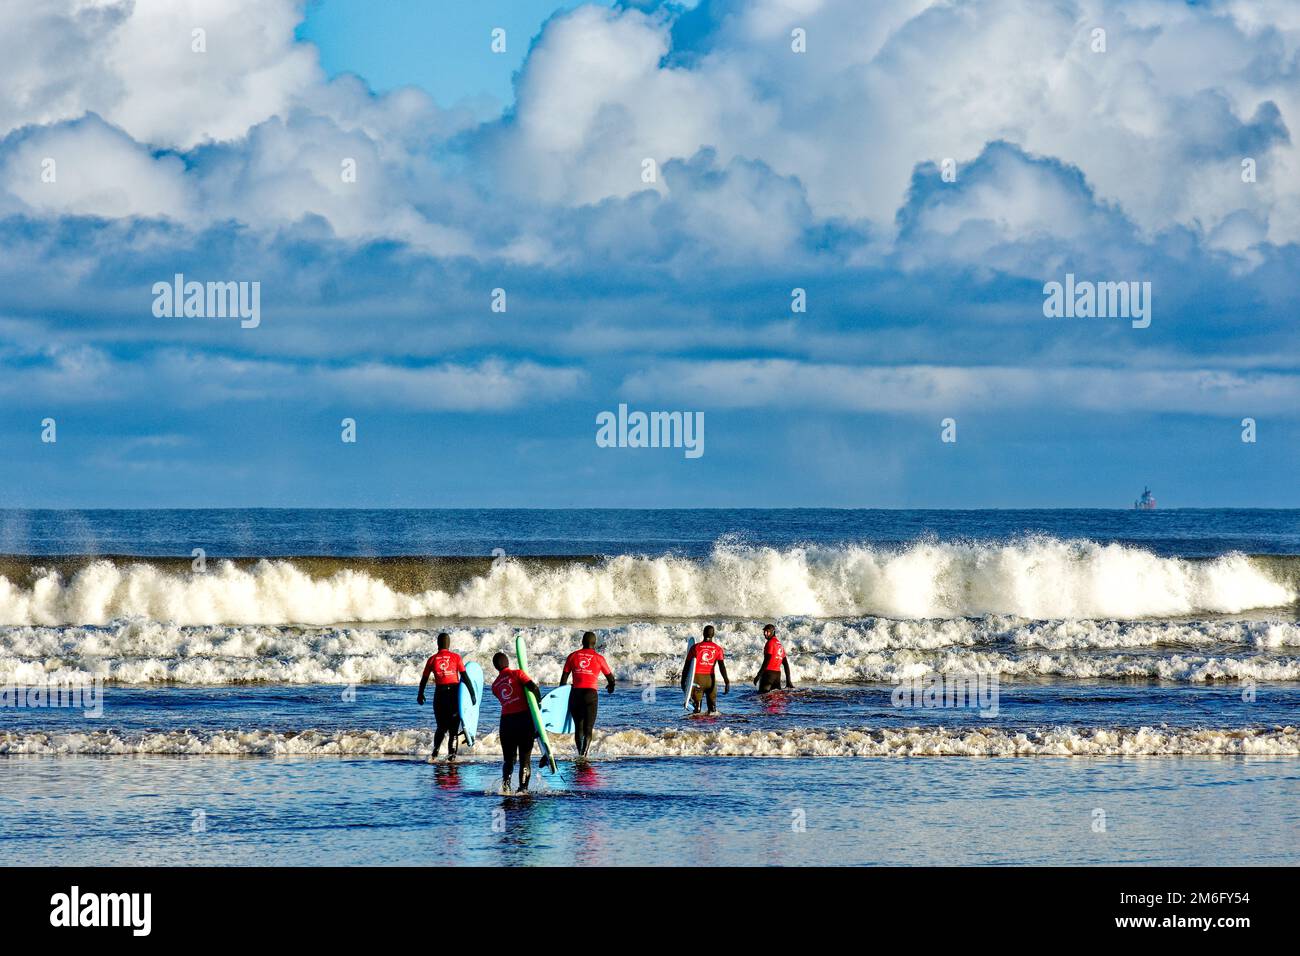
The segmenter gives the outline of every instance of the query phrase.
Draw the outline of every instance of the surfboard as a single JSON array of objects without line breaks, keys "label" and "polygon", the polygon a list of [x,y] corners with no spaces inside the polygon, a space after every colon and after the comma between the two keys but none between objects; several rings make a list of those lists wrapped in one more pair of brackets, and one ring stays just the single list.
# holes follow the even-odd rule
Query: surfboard
[{"label": "surfboard", "polygon": [[[525,690],[525,698],[536,729],[546,765],[553,775],[558,771],[551,748],[547,732],[540,712],[539,703],[535,694],[529,690]],[[520,670],[527,671],[527,656],[526,645],[523,635],[518,635],[516,641],[517,662]]]},{"label": "surfboard", "polygon": [[465,672],[473,686],[475,701],[471,701],[468,689],[463,682],[459,688],[459,714],[467,746],[472,748],[475,742],[480,709],[483,698],[484,676],[481,666],[477,663],[471,662],[465,665]]},{"label": "surfboard", "polygon": [[[686,666],[684,677],[684,688],[685,694],[684,705],[685,709],[690,710],[692,706],[691,698],[696,668],[696,664],[693,656]],[[695,645],[695,639],[692,637],[688,639],[687,652],[689,656],[691,650]]]},{"label": "surfboard", "polygon": [[565,684],[547,693],[540,703],[540,711],[543,723],[548,732],[555,733],[572,734],[574,728],[571,714],[569,708],[571,692],[571,685]]}]

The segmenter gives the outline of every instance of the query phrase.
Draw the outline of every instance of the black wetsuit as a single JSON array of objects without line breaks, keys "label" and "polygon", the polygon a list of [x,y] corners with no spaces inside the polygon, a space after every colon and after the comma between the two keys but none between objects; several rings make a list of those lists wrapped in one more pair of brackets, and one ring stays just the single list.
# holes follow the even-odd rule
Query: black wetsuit
[{"label": "black wetsuit", "polygon": [[433,706],[436,724],[434,755],[440,748],[444,736],[449,736],[449,755],[456,755],[460,725],[459,708],[459,698],[460,684],[435,684]]},{"label": "black wetsuit", "polygon": [[758,693],[765,693],[774,690],[780,689],[782,685],[781,672],[772,670],[763,670],[759,676],[758,689]]},{"label": "black wetsuit", "polygon": [[503,778],[508,782],[511,776],[517,758],[520,764],[520,788],[525,790],[530,771],[529,767],[536,731],[530,712],[525,710],[517,713],[502,715],[499,728],[503,759]]},{"label": "black wetsuit", "polygon": [[587,689],[573,688],[570,694],[569,712],[573,720],[575,741],[579,755],[586,755],[597,718],[599,697],[597,689]]},{"label": "black wetsuit", "polygon": [[694,678],[694,686],[691,693],[694,706],[697,712],[702,700],[707,704],[707,711],[714,714],[717,709],[717,684],[714,674],[710,673],[702,674],[697,673]]}]

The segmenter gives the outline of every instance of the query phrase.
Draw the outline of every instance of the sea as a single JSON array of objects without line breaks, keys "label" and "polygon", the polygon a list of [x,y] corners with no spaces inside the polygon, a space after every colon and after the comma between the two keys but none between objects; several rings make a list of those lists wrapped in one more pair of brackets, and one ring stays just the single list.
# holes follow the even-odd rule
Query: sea
[{"label": "sea", "polygon": [[[1064,864],[1300,864],[1300,510],[250,510],[0,511],[0,862],[7,864],[855,865]],[[619,681],[602,703],[589,761],[575,762],[571,737],[554,737],[558,773],[535,772],[529,796],[502,794],[497,702],[485,701],[477,742],[455,764],[431,763],[432,710],[416,703],[416,686],[439,631],[490,675],[492,655],[526,639],[530,674],[548,691],[589,628]],[[679,685],[686,642],[714,624],[732,683],[714,716],[687,713]],[[752,683],[770,622],[787,649],[794,687],[760,696]]]}]

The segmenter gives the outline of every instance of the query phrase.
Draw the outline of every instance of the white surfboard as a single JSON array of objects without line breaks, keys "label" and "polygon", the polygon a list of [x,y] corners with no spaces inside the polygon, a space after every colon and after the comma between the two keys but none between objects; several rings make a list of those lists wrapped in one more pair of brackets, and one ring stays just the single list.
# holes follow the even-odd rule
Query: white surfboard
[{"label": "white surfboard", "polygon": [[[688,710],[692,709],[692,701],[691,699],[696,669],[695,659],[691,657],[686,667],[684,675],[684,708]],[[692,637],[688,639],[687,651],[688,655],[695,645],[695,639]]]}]

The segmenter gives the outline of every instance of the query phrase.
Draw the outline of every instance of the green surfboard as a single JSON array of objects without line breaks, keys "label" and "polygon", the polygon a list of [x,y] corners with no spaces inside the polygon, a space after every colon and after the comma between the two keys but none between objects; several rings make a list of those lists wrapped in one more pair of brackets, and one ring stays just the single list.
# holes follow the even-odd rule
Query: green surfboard
[{"label": "green surfboard", "polygon": [[[552,774],[557,773],[557,767],[541,714],[537,697],[532,691],[525,690],[526,701],[543,751],[543,755],[547,766]],[[517,661],[519,669],[526,672],[528,667],[526,646],[524,638],[521,634],[516,640]]]}]

